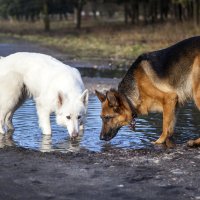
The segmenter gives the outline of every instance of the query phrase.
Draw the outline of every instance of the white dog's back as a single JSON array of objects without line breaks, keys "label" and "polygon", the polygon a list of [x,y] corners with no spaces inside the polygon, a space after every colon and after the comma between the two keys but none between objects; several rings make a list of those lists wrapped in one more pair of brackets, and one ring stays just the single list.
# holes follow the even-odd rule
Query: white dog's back
[{"label": "white dog's back", "polygon": [[[33,53],[21,52],[19,53],[12,54],[0,60],[0,79],[3,74],[5,76],[7,73],[14,72],[23,76],[23,81],[28,89],[32,91],[32,95],[38,96],[37,91],[33,91],[37,88],[41,90],[47,91],[48,87],[57,87],[64,92],[72,92],[72,94],[77,92],[79,93],[83,91],[84,87],[80,74],[76,69],[64,64],[56,59],[50,56],[37,53]],[[39,91],[42,92],[44,91]]]}]

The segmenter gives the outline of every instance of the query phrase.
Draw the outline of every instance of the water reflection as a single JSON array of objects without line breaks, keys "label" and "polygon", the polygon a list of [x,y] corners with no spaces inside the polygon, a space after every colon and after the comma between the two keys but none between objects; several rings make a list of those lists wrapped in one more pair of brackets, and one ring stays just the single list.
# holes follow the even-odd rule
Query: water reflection
[{"label": "water reflection", "polygon": [[82,138],[83,137],[80,137],[74,141],[72,141],[69,139],[63,140],[57,143],[58,144],[53,144],[52,140],[52,136],[48,135],[42,135],[41,138],[41,143],[39,149],[42,152],[49,152],[57,150],[64,153],[68,151],[76,152],[80,150],[80,142]]},{"label": "water reflection", "polygon": [[[42,135],[38,125],[37,116],[33,100],[29,100],[15,113],[13,121],[15,126],[15,131],[12,138],[10,133],[5,135],[0,134],[0,148],[7,146],[12,146],[14,145],[41,151],[43,152],[60,151],[58,152],[78,151],[82,148],[94,151],[105,151],[110,148],[129,148],[133,149],[152,148],[153,146],[151,142],[156,140],[159,137],[162,130],[162,114],[151,114],[148,116],[141,116],[137,119],[136,130],[134,133],[127,127],[123,127],[112,141],[109,142],[99,141],[99,134],[101,130],[101,120],[99,116],[100,115],[101,105],[95,96],[91,96],[89,100],[88,114],[85,126],[85,132],[77,141],[71,141],[65,128],[59,127],[55,122],[55,115],[51,116],[52,129],[53,135],[51,136]],[[196,138],[200,136],[200,125],[199,121],[200,117],[200,113],[192,103],[188,103],[179,113],[175,130],[174,139],[175,143],[184,143],[190,139]]]}]

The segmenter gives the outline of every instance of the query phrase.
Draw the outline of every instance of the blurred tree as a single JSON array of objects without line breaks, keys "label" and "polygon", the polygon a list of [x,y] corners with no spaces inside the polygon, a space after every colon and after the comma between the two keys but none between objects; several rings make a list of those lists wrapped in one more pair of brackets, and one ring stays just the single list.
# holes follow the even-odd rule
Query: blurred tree
[{"label": "blurred tree", "polygon": [[38,16],[40,12],[41,8],[41,1],[39,0],[29,0],[28,2],[25,0],[0,0],[0,15],[5,18],[7,18],[10,16],[15,18],[19,20],[22,20],[24,17],[26,20],[30,20],[34,21],[36,16]]},{"label": "blurred tree", "polygon": [[125,24],[128,24],[129,18],[131,19],[131,23],[133,24],[138,23],[139,19],[139,6],[141,1],[137,0],[117,0],[115,1],[119,4],[123,4],[124,6],[124,20]]},{"label": "blurred tree", "polygon": [[195,25],[199,25],[200,21],[200,1],[198,0],[193,0],[193,11],[194,15],[193,16]]},{"label": "blurred tree", "polygon": [[75,11],[76,19],[76,28],[78,29],[82,28],[81,27],[82,13],[84,5],[87,3],[87,0],[74,0]]},{"label": "blurred tree", "polygon": [[172,3],[169,1],[158,0],[160,1],[158,2],[160,11],[159,10],[160,14],[160,21],[162,22],[167,19],[169,13],[170,7],[169,5]]},{"label": "blurred tree", "polygon": [[[177,20],[182,22],[186,21],[193,20],[195,25],[199,25],[200,21],[200,0],[28,0],[0,0],[0,16],[6,19],[13,18],[19,20],[27,20],[34,21],[37,19],[42,18],[44,23],[44,29],[49,32],[50,28],[50,21],[54,19],[67,19],[68,13],[74,14],[75,24],[76,22],[76,28],[80,29],[82,24],[82,14],[84,10],[84,7],[87,3],[87,12],[93,13],[94,18],[96,18],[96,14],[98,11],[101,15],[98,17],[106,16],[101,13],[105,13],[113,17],[112,21],[115,16],[115,12],[118,11],[118,16],[124,12],[124,23],[138,24],[142,22],[145,24],[163,22],[169,20]],[[88,12],[88,7],[90,9]]]},{"label": "blurred tree", "polygon": [[2,18],[7,19],[9,15],[9,10],[8,12],[9,8],[10,3],[11,5],[11,0],[6,0],[8,1],[3,0],[0,0],[0,13],[1,17],[4,17]]},{"label": "blurred tree", "polygon": [[43,19],[44,23],[44,27],[45,31],[49,31],[50,30],[50,26],[49,13],[49,4],[48,0],[43,0],[43,15],[44,15]]},{"label": "blurred tree", "polygon": [[95,21],[97,18],[97,14],[98,4],[98,0],[90,0],[89,2],[91,6],[92,11]]}]

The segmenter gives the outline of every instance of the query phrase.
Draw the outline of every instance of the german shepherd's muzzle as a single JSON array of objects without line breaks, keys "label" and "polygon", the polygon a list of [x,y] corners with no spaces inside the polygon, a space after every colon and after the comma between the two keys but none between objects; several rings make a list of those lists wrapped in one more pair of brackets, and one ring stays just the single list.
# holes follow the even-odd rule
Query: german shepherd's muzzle
[{"label": "german shepherd's muzzle", "polygon": [[106,127],[110,127],[105,123],[103,123],[102,128],[102,130],[100,134],[100,140],[103,140],[108,141],[115,137],[117,133],[121,127],[113,128],[109,128],[109,130],[108,131],[104,131],[106,130]]},{"label": "german shepherd's muzzle", "polygon": [[[109,123],[109,119],[103,119],[103,117],[101,117],[103,122],[102,127],[102,129],[100,135],[100,140],[103,140],[108,141],[115,137],[117,134],[119,130],[122,126],[114,127],[110,127]],[[129,127],[133,132],[135,129],[135,118],[133,118],[129,125]]]},{"label": "german shepherd's muzzle", "polygon": [[[176,117],[176,113],[178,108],[189,99],[193,99],[193,100],[200,111],[200,36],[196,36],[182,41],[165,49],[144,54],[138,57],[129,69],[119,85],[117,90],[111,89],[104,94],[96,90],[96,94],[102,105],[101,117],[103,124],[100,139],[108,141],[115,137],[117,133],[122,126],[129,125],[134,129],[135,123],[135,118],[136,114],[147,114],[150,112],[163,112],[163,128],[161,136],[153,143],[157,144],[166,143],[173,134]],[[188,145],[193,146],[200,145],[200,138],[198,139],[189,141]]]},{"label": "german shepherd's muzzle", "polygon": [[130,106],[127,102],[125,97],[120,96],[114,89],[112,89],[106,93],[106,95],[97,91],[96,90],[96,94],[101,102],[102,102],[102,110],[101,114],[102,122],[102,128],[100,136],[100,139],[108,141],[115,137],[120,128],[125,125],[129,125],[129,126],[133,131],[135,128],[135,120],[136,114],[130,114]]}]

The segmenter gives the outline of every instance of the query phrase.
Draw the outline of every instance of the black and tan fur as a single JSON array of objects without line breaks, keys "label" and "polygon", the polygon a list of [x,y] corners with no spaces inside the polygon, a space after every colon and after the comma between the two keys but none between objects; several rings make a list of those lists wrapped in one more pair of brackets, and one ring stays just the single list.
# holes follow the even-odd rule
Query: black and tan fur
[{"label": "black and tan fur", "polygon": [[[200,36],[196,36],[182,41],[165,49],[144,54],[138,57],[129,69],[119,85],[117,90],[112,89],[104,94],[97,91],[95,92],[102,103],[102,109],[101,116],[103,121],[103,125],[100,139],[109,140],[113,138],[122,126],[130,124],[135,113],[143,115],[152,112],[163,112],[163,128],[162,133],[159,139],[154,142],[157,144],[165,143],[171,135],[172,136],[174,129],[177,108],[184,104],[188,99],[193,99],[198,109],[200,110]],[[193,141],[189,141],[189,146],[200,145],[200,138]]]}]

